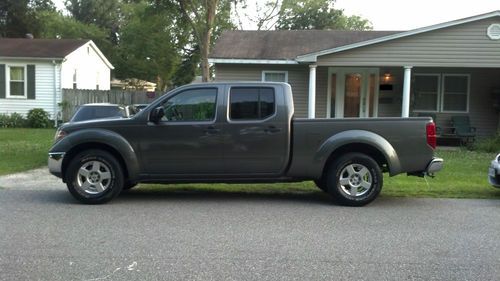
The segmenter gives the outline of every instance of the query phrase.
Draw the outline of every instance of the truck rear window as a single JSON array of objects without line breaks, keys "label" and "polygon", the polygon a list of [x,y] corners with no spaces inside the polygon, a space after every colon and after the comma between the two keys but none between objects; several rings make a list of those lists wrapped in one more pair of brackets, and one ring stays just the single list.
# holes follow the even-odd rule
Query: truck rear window
[{"label": "truck rear window", "polygon": [[275,96],[273,88],[259,87],[237,87],[231,88],[230,95],[230,120],[255,120],[264,119],[274,114],[275,112]]}]

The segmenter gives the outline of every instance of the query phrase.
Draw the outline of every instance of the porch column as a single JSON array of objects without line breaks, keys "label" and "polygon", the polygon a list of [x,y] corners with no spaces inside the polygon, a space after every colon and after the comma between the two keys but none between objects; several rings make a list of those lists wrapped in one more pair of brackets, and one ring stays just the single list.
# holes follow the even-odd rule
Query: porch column
[{"label": "porch column", "polygon": [[310,65],[309,66],[309,85],[308,106],[308,118],[310,119],[314,119],[315,117],[315,113],[316,83],[316,71],[317,65],[313,64],[312,64]]},{"label": "porch column", "polygon": [[404,69],[404,82],[403,87],[402,108],[402,117],[409,117],[410,99],[410,90],[411,76],[411,72],[412,66],[405,66]]}]

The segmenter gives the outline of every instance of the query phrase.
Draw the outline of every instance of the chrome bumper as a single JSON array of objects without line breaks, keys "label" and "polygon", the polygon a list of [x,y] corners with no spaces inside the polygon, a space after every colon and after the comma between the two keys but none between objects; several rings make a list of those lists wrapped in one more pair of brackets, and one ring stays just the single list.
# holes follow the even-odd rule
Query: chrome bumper
[{"label": "chrome bumper", "polygon": [[65,153],[63,152],[50,152],[49,155],[48,160],[48,164],[49,172],[54,175],[61,178],[62,176],[62,164]]},{"label": "chrome bumper", "polygon": [[500,175],[500,163],[497,161],[498,157],[498,155],[491,163],[489,168],[488,175],[488,180],[489,182],[493,187],[500,188],[500,183],[498,175]]},{"label": "chrome bumper", "polygon": [[433,158],[427,166],[425,173],[426,175],[433,176],[434,174],[435,173],[441,170],[443,166],[443,159],[441,158]]}]

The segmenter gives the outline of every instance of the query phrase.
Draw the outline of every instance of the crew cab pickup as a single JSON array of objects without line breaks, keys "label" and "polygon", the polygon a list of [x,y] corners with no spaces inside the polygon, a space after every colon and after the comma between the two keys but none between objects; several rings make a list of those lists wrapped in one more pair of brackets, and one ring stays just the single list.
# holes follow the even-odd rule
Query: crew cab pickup
[{"label": "crew cab pickup", "polygon": [[65,124],[57,131],[54,144],[50,150],[48,162],[50,172],[63,180],[74,197],[84,203],[94,204],[107,202],[119,195],[122,190],[130,188],[140,182],[163,183],[175,183],[216,182],[233,183],[258,182],[265,183],[313,180],[319,188],[328,193],[337,203],[353,206],[362,206],[374,200],[380,192],[383,184],[383,171],[392,176],[404,173],[417,176],[432,175],[441,169],[443,160],[432,155],[436,145],[435,126],[431,118],[356,118],[334,119],[305,119],[295,118],[291,86],[285,83],[234,83],[214,83],[192,84],[175,89],[160,98],[131,118],[94,120]]}]

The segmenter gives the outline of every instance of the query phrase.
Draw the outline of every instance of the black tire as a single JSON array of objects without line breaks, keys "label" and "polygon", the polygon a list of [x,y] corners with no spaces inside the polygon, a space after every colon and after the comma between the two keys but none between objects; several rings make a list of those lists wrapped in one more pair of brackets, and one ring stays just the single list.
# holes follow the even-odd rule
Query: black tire
[{"label": "black tire", "polygon": [[75,156],[70,162],[65,175],[65,179],[68,189],[73,196],[79,201],[86,204],[100,204],[108,202],[119,195],[123,189],[124,181],[123,171],[121,166],[114,156],[105,151],[96,149],[91,149],[82,152]]},{"label": "black tire", "polygon": [[383,185],[383,177],[380,167],[374,159],[362,153],[347,153],[332,162],[328,167],[327,182],[328,193],[332,196],[334,200],[340,204],[348,206],[363,206],[373,201],[379,194]]}]

